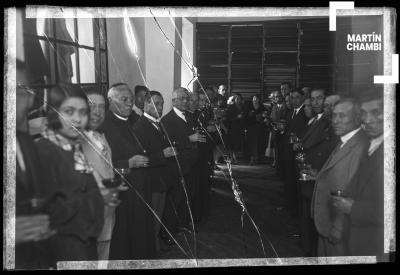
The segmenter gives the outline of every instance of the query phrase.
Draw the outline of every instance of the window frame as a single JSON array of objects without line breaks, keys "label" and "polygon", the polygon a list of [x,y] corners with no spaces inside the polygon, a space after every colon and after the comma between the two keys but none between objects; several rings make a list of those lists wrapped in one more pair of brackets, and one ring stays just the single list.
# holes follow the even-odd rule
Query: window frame
[{"label": "window frame", "polygon": [[[84,45],[79,43],[78,18],[74,17],[74,33],[73,42],[64,40],[57,38],[56,18],[51,18],[50,22],[52,31],[52,37],[37,34],[27,33],[24,28],[23,34],[24,38],[27,37],[52,44],[53,50],[50,52],[51,56],[48,61],[50,76],[55,76],[51,81],[45,80],[44,84],[35,84],[31,86],[35,88],[49,89],[61,83],[60,80],[58,65],[59,59],[59,47],[63,45],[72,46],[75,52],[76,78],[76,84],[81,86],[83,89],[92,88],[98,88],[103,93],[108,89],[109,81],[108,64],[107,29],[106,18],[92,18],[93,34],[93,46]],[[79,50],[81,49],[93,51],[94,57],[94,82],[81,83],[81,74]],[[101,55],[105,55],[105,61],[102,65],[101,59]],[[105,80],[104,82],[101,75],[105,74]],[[103,35],[104,42],[102,42],[101,35]],[[24,16],[24,20],[27,20],[26,16]],[[104,28],[101,32],[100,28]]]}]

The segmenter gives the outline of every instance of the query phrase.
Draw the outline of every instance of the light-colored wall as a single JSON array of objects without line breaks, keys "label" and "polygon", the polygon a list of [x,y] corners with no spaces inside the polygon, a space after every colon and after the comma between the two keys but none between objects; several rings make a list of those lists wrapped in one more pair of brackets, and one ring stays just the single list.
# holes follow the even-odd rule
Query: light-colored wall
[{"label": "light-colored wall", "polygon": [[[194,26],[191,22],[184,18],[183,17],[182,28],[182,37],[184,44],[184,48],[182,45],[182,53],[184,58],[189,62],[194,62],[194,54],[193,56],[194,48],[194,43],[193,39],[194,31]],[[186,88],[189,82],[192,80],[193,76],[192,72],[190,70],[186,64],[182,59],[181,61],[181,86]],[[189,90],[193,90],[193,81],[189,86]]]},{"label": "light-colored wall", "polygon": [[[131,87],[132,91],[136,85],[145,85],[139,70],[139,67],[128,46],[128,42],[125,34],[123,18],[110,18],[106,20],[107,34],[108,58],[109,85],[119,82],[125,82]],[[145,58],[146,52],[145,43],[144,18],[131,18],[131,25],[135,28],[137,37],[137,42],[139,46],[139,63],[144,75],[146,68]]]},{"label": "light-colored wall", "polygon": [[[148,89],[160,91],[164,98],[164,115],[172,108],[172,92],[176,86],[180,84],[181,70],[180,59],[178,63],[173,48],[160,31],[153,18],[148,18],[130,18],[131,22],[134,27],[139,47],[139,63],[147,83]],[[109,18],[107,22],[108,52],[109,81],[110,85],[117,82],[125,82],[129,84],[132,89],[137,85],[145,85],[144,81],[140,73],[139,68],[135,59],[131,54],[126,40],[123,22],[123,18]],[[176,43],[177,48],[180,49],[180,39],[175,40],[175,28],[169,18],[157,18],[158,22],[165,33],[172,43]],[[182,27],[178,25],[178,29]]]},{"label": "light-colored wall", "polygon": [[[153,18],[145,18],[145,27],[146,39],[145,43],[146,47],[146,77],[150,89],[159,91],[163,95],[164,101],[164,109],[163,114],[166,114],[172,107],[172,92],[174,88],[174,50],[160,31]],[[169,18],[157,18],[159,24],[171,42],[175,43],[175,34],[174,27]],[[180,73],[180,71],[175,73]]]}]

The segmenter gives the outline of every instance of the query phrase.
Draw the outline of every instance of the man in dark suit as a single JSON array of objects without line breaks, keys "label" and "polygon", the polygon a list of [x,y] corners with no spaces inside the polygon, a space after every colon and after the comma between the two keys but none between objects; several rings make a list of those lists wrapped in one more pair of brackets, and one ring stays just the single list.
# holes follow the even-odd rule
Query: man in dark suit
[{"label": "man in dark suit", "polygon": [[134,104],[132,108],[134,113],[139,116],[139,117],[143,115],[146,95],[149,91],[149,89],[145,86],[140,85],[136,85],[134,89],[134,95],[135,99]]},{"label": "man in dark suit", "polygon": [[109,101],[109,110],[106,115],[104,123],[100,126],[99,131],[103,132],[112,150],[112,161],[115,168],[119,169],[123,168],[130,171],[125,177],[130,186],[129,190],[120,194],[121,199],[121,203],[116,210],[116,220],[112,235],[110,247],[110,260],[117,260],[140,259],[152,259],[155,255],[154,222],[152,214],[147,207],[151,205],[151,185],[145,183],[145,167],[149,164],[149,159],[146,155],[146,151],[133,131],[132,124],[129,119],[132,112],[133,98],[133,94],[127,85],[118,85],[109,89],[107,96]]},{"label": "man in dark suit", "polygon": [[[311,98],[310,98],[313,116],[308,122],[306,128],[304,135],[301,138],[301,143],[295,143],[293,147],[295,151],[301,146],[305,155],[305,162],[318,171],[319,171],[326,160],[336,145],[338,141],[332,130],[330,121],[323,113],[323,107],[326,91],[322,89],[316,88],[311,91]],[[318,235],[315,228],[314,223],[310,216],[311,202],[315,181],[298,181],[300,200],[300,215],[301,237],[301,241],[303,249],[308,256],[316,256],[317,240]]]},{"label": "man in dark suit", "polygon": [[[178,230],[190,231],[191,229],[189,225],[190,221],[189,208],[187,204],[187,195],[190,203],[192,189],[192,181],[193,177],[192,170],[197,158],[197,142],[205,142],[205,136],[194,131],[190,124],[189,118],[186,114],[190,98],[187,90],[183,88],[178,88],[172,92],[172,99],[173,109],[161,119],[161,123],[166,135],[170,141],[176,144],[178,151],[177,159],[169,161],[171,171],[175,172],[175,180],[169,183],[167,193],[166,204],[164,212],[164,221],[168,229],[172,232]],[[176,216],[174,208],[177,209],[178,218]],[[162,236],[161,236],[165,241],[170,242]]]},{"label": "man in dark suit", "polygon": [[371,141],[368,149],[368,154],[360,167],[354,180],[348,186],[348,195],[346,198],[340,197],[334,197],[334,205],[337,210],[345,214],[348,219],[347,237],[346,241],[349,250],[347,255],[356,256],[377,256],[377,261],[387,261],[387,255],[384,255],[384,156],[383,148],[384,146],[384,127],[383,102],[382,93],[373,90],[365,92],[361,99],[361,105],[362,119],[364,126],[366,132]]},{"label": "man in dark suit", "polygon": [[40,198],[43,190],[43,180],[42,176],[46,171],[40,164],[36,145],[31,137],[27,132],[27,116],[30,109],[32,108],[35,96],[33,91],[25,86],[31,82],[32,78],[30,73],[24,63],[17,59],[17,70],[16,79],[18,84],[16,90],[16,163],[15,218],[15,269],[40,269],[47,268],[51,265],[47,246],[44,240],[51,236],[50,223],[50,216],[44,213],[33,213],[32,203],[32,198]]},{"label": "man in dark suit", "polygon": [[332,125],[335,135],[340,136],[340,141],[331,154],[318,173],[314,169],[311,174],[316,175],[314,191],[312,199],[312,215],[318,234],[318,256],[342,256],[347,255],[347,248],[345,242],[345,216],[341,212],[335,210],[332,203],[332,199],[338,191],[347,192],[349,184],[353,181],[361,162],[366,155],[369,144],[369,140],[365,133],[361,128],[361,112],[358,104],[351,98],[342,98],[334,107],[332,117]]},{"label": "man in dark suit", "polygon": [[192,203],[192,212],[194,221],[199,222],[209,209],[209,199],[210,177],[212,172],[213,154],[213,146],[215,146],[216,141],[219,136],[216,136],[217,132],[216,127],[211,124],[213,116],[213,111],[210,105],[206,105],[204,101],[199,98],[203,98],[204,94],[195,93],[191,93],[189,98],[191,98],[188,111],[190,115],[189,122],[192,128],[200,132],[206,136],[206,142],[198,142],[198,156],[192,172],[193,176],[194,189]]},{"label": "man in dark suit", "polygon": [[[167,186],[167,182],[172,181],[167,164],[167,159],[176,156],[176,148],[171,147],[167,140],[159,123],[162,114],[164,101],[162,95],[156,91],[149,91],[146,95],[144,101],[144,112],[134,126],[134,131],[139,141],[146,151],[146,154],[149,158],[149,166],[146,170],[146,181],[152,186],[152,207],[160,220],[162,219],[164,209]],[[160,248],[158,238],[161,222],[154,216],[156,245],[158,251]]]},{"label": "man in dark suit", "polygon": [[304,133],[306,125],[308,120],[304,111],[304,98],[303,91],[299,89],[295,89],[290,92],[290,96],[293,107],[293,111],[287,113],[287,124],[284,130],[284,146],[283,150],[284,168],[284,191],[285,193],[287,206],[293,217],[297,217],[298,213],[298,189],[297,182],[298,174],[295,161],[295,153],[293,150],[293,145],[289,137],[294,136],[301,137]]}]

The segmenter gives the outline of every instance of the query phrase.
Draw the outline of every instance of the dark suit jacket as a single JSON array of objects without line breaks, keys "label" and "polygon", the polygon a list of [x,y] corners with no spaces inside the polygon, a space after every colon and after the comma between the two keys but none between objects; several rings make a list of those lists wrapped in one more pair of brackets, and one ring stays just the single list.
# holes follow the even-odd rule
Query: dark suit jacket
[{"label": "dark suit jacket", "polygon": [[304,109],[304,104],[294,116],[292,119],[292,115],[294,111],[294,109],[286,113],[287,119],[287,126],[285,130],[285,133],[287,138],[292,131],[296,136],[300,137],[303,136],[304,132],[305,132],[308,119],[305,114]]},{"label": "dark suit jacket", "polygon": [[161,192],[166,190],[165,182],[168,177],[167,160],[164,156],[163,151],[166,148],[170,146],[166,138],[163,133],[161,127],[159,131],[153,126],[149,119],[142,115],[137,121],[133,129],[135,134],[146,151],[146,154],[149,158],[149,167],[145,169],[147,175],[151,178],[152,190],[154,192]]},{"label": "dark suit jacket", "polygon": [[[31,212],[27,203],[28,200],[34,197],[42,197],[45,185],[43,181],[43,174],[46,170],[40,165],[39,158],[36,145],[32,139],[28,134],[17,130],[16,137],[20,146],[25,166],[25,172],[22,171],[16,161],[16,181],[15,206],[16,216],[25,215]],[[41,251],[46,251],[46,244],[43,242],[31,242],[22,243],[15,246],[15,269],[36,269],[47,268],[51,265],[49,256],[45,253],[41,253]]]},{"label": "dark suit jacket", "polygon": [[335,147],[339,139],[333,132],[331,126],[331,122],[326,118],[323,115],[320,119],[307,128],[302,138],[302,144],[306,158],[306,163],[311,164],[311,166],[319,171]]},{"label": "dark suit jacket", "polygon": [[286,113],[287,120],[287,124],[285,128],[284,135],[283,139],[284,145],[283,149],[284,159],[289,160],[295,159],[294,158],[294,153],[292,144],[289,144],[289,141],[290,133],[294,133],[297,137],[301,137],[304,134],[308,120],[305,114],[304,109],[304,104],[293,118],[292,119],[293,110],[290,110],[290,111]]},{"label": "dark suit jacket", "polygon": [[[338,143],[339,139],[333,132],[330,121],[323,116],[317,121],[308,127],[302,138],[302,145],[304,149],[305,157],[305,162],[311,165],[311,167],[319,171],[334,149]],[[310,200],[312,197],[315,181],[300,181],[300,188],[302,196]]]},{"label": "dark suit jacket", "polygon": [[18,163],[16,163],[17,167],[16,180],[16,215],[25,214],[24,207],[19,207],[21,202],[23,202],[35,196],[40,196],[43,186],[42,188],[43,181],[42,177],[44,169],[40,166],[39,157],[37,151],[36,145],[32,139],[28,134],[23,132],[17,131],[16,136],[21,148],[22,153],[25,165],[25,173],[21,173],[18,167]]},{"label": "dark suit jacket", "polygon": [[[197,146],[195,143],[191,143],[188,136],[193,135],[194,131],[189,122],[187,123],[177,115],[173,109],[163,117],[160,122],[162,126],[167,137],[172,141],[177,142],[178,156],[178,160],[183,173],[183,175],[187,175],[190,171],[194,164],[197,158]],[[176,160],[170,160],[171,166]]]},{"label": "dark suit jacket", "polygon": [[369,140],[364,131],[360,129],[339,151],[334,150],[317,175],[312,202],[312,214],[317,229],[320,235],[328,238],[331,228],[334,226],[340,229],[343,229],[343,221],[342,217],[339,217],[332,211],[330,191],[343,190],[347,191],[349,184],[353,181],[361,162],[365,158],[369,144]]},{"label": "dark suit jacket", "polygon": [[380,256],[383,254],[384,230],[384,159],[383,142],[371,156],[366,157],[365,161],[362,163],[355,179],[349,186],[348,190],[349,196],[354,199],[350,215],[349,240],[349,249],[352,256]]}]

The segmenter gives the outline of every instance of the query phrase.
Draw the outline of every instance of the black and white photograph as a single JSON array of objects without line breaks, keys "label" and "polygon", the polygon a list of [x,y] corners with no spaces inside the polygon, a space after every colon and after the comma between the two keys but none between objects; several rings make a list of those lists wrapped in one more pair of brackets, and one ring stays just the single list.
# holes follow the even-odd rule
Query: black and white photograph
[{"label": "black and white photograph", "polygon": [[153,6],[87,7],[30,5],[4,8],[3,210],[3,270],[66,270],[161,269],[373,264],[393,263],[396,259],[396,175],[395,171],[396,89],[399,79],[399,58],[396,52],[397,20],[396,9],[387,5],[367,7],[356,1],[330,1],[315,7],[267,7],[225,7]]}]

